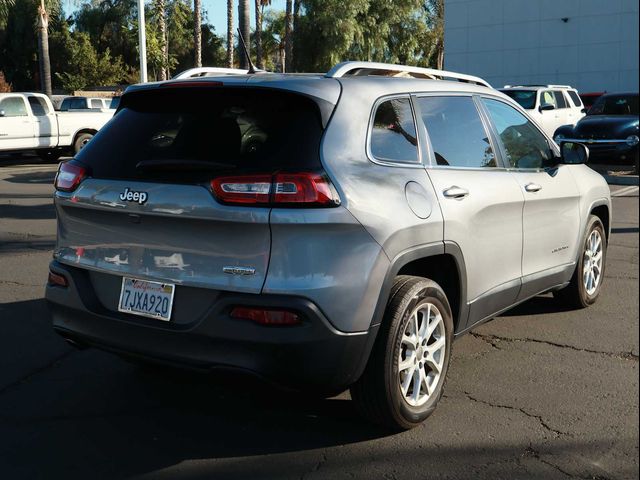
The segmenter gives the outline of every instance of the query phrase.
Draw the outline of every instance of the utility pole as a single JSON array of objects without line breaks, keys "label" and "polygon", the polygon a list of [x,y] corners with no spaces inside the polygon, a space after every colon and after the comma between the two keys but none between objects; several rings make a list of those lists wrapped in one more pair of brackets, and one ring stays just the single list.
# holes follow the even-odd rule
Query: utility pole
[{"label": "utility pole", "polygon": [[140,68],[140,82],[145,84],[148,80],[147,73],[146,42],[145,20],[144,5],[144,0],[137,0],[138,8],[139,37],[139,46]]}]

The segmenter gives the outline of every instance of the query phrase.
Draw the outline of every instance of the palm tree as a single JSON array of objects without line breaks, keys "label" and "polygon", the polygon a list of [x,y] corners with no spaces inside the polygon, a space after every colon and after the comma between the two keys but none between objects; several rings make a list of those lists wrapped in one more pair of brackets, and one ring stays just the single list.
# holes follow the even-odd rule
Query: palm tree
[{"label": "palm tree", "polygon": [[49,14],[46,9],[44,0],[40,0],[36,20],[36,24],[38,40],[38,53],[40,72],[41,89],[48,97],[52,96],[51,72],[49,52],[48,33]]},{"label": "palm tree", "polygon": [[9,12],[11,7],[15,4],[15,0],[0,0],[0,22],[4,21],[4,20],[8,19]]},{"label": "palm tree", "polygon": [[160,37],[160,45],[162,56],[162,65],[160,69],[160,80],[166,80],[168,76],[167,66],[168,62],[168,53],[166,8],[165,0],[156,0],[156,15],[159,27]]},{"label": "palm tree", "polygon": [[227,53],[226,62],[228,68],[233,68],[234,46],[234,25],[233,16],[234,4],[233,0],[227,0]]},{"label": "palm tree", "polygon": [[259,69],[264,69],[263,51],[262,44],[262,29],[264,9],[266,5],[271,5],[271,0],[255,0],[256,20],[255,39],[256,37],[256,53],[257,65]]},{"label": "palm tree", "polygon": [[285,31],[285,66],[284,70],[288,72],[292,70],[293,62],[293,41],[292,34],[293,26],[292,28],[293,18],[293,4],[292,0],[287,0],[286,3]]},{"label": "palm tree", "polygon": [[[250,4],[249,0],[239,0],[239,24],[240,30],[246,44],[247,54],[250,54]],[[246,55],[242,54],[240,57],[240,68],[244,69],[248,69],[249,65],[247,60]]]},{"label": "palm tree", "polygon": [[194,0],[194,47],[195,67],[202,67],[202,62],[201,60],[202,56],[202,42],[201,19],[201,0]]}]

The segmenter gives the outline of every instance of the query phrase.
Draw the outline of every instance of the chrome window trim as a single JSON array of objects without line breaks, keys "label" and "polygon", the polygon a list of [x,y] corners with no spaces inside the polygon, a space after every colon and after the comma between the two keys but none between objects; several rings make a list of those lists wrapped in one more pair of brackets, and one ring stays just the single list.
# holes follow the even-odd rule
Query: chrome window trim
[{"label": "chrome window trim", "polygon": [[[422,160],[422,151],[421,153],[419,134],[417,127],[417,120],[415,110],[411,98],[411,94],[407,93],[393,94],[380,97],[374,102],[370,115],[366,139],[366,145],[365,149],[367,158],[373,163],[382,166],[420,169],[424,168]],[[412,116],[416,133],[416,162],[403,162],[376,158],[371,149],[371,144],[375,115],[379,106],[386,101],[396,99],[407,99],[412,112]]]}]

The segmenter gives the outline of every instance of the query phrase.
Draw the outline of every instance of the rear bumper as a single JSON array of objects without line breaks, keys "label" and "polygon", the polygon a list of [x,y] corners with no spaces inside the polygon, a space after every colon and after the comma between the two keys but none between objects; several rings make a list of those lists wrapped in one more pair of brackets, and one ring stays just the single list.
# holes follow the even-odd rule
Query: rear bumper
[{"label": "rear bumper", "polygon": [[[242,369],[286,386],[324,393],[333,393],[341,391],[357,380],[364,369],[377,332],[377,326],[364,333],[348,334],[336,330],[313,303],[300,297],[212,292],[212,304],[188,323],[164,322],[117,312],[107,308],[95,293],[88,271],[54,262],[49,266],[53,272],[63,275],[68,281],[68,287],[47,286],[45,295],[52,316],[54,329],[60,335],[77,343],[125,354],[141,356],[150,359],[198,370],[225,369]],[[229,312],[233,306],[285,307],[300,313],[304,319],[302,325],[291,327],[260,326],[249,321],[229,318]]]}]

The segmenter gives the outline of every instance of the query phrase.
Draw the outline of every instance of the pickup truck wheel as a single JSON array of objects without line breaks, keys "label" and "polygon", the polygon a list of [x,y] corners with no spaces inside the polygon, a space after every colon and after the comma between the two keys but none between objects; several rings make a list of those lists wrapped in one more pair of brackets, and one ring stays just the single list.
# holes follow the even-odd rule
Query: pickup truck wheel
[{"label": "pickup truck wheel", "polygon": [[453,335],[453,321],[450,307],[445,294],[438,284],[426,278],[401,276],[396,280],[374,348],[363,375],[351,388],[351,396],[362,415],[371,421],[396,430],[406,430],[419,425],[433,412],[442,394],[450,358]]},{"label": "pickup truck wheel", "polygon": [[607,243],[604,227],[598,216],[590,215],[582,246],[580,256],[573,275],[569,285],[561,290],[554,292],[554,297],[566,306],[573,308],[585,308],[595,303],[600,293],[604,277]]},{"label": "pickup truck wheel", "polygon": [[44,161],[49,161],[53,162],[58,160],[62,154],[63,153],[57,150],[37,150],[36,152],[38,156],[39,157]]},{"label": "pickup truck wheel", "polygon": [[74,154],[76,154],[92,139],[94,135],[90,133],[82,133],[77,136],[75,141],[74,144]]}]

